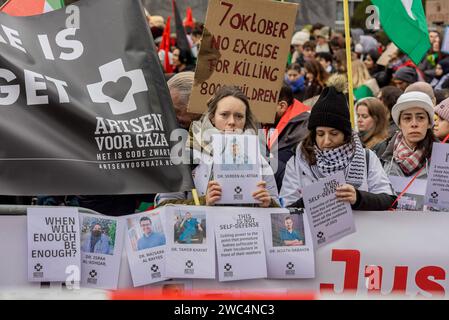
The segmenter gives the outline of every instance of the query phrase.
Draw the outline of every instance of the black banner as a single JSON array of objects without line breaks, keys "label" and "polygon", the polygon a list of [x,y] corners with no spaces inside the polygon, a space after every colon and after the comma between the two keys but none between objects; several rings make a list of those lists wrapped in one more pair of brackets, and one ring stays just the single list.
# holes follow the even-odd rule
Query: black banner
[{"label": "black banner", "polygon": [[170,158],[170,150],[176,142],[170,142],[170,134],[178,126],[165,80],[143,12],[140,0],[82,0],[67,8],[33,17],[11,17],[0,12],[0,194],[16,195],[113,194],[129,194],[185,191],[193,186],[189,166],[174,165]]}]

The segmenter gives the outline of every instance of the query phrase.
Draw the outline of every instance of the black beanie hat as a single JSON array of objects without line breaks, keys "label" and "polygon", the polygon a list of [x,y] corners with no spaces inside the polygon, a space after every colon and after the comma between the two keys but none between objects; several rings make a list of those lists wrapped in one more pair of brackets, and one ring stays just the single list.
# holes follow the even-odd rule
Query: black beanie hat
[{"label": "black beanie hat", "polygon": [[393,76],[394,79],[397,79],[411,84],[418,81],[418,76],[414,68],[410,67],[403,67],[399,69],[398,69]]},{"label": "black beanie hat", "polygon": [[337,129],[341,131],[347,135],[351,135],[352,131],[352,126],[351,126],[349,109],[346,97],[343,93],[338,91],[335,87],[331,86],[324,89],[315,105],[313,107],[309,118],[308,129],[312,130],[319,126],[329,127]]}]

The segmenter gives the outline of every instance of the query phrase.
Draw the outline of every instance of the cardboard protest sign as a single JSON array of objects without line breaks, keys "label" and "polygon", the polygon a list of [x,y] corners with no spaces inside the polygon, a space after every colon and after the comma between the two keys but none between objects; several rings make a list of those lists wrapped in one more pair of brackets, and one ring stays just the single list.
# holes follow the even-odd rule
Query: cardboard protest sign
[{"label": "cardboard protest sign", "polygon": [[263,215],[263,222],[265,245],[266,250],[268,278],[288,279],[289,278],[313,278],[315,275],[315,258],[313,246],[313,242],[307,216],[302,210],[296,209],[293,215],[288,209],[265,209],[269,214]]},{"label": "cardboard protest sign", "polygon": [[449,144],[437,143],[433,144],[431,159],[430,168],[427,180],[427,186],[425,196],[425,204],[433,207],[449,209]]},{"label": "cardboard protest sign", "polygon": [[89,287],[107,289],[117,289],[121,259],[123,247],[123,240],[125,223],[123,219],[112,217],[88,214],[81,213],[79,214],[81,230],[81,284],[85,287]]},{"label": "cardboard protest sign", "polygon": [[274,122],[275,112],[277,101],[282,84],[293,31],[294,31],[298,5],[293,3],[284,3],[265,0],[250,0],[244,1],[230,0],[226,1],[210,0],[208,8],[195,76],[194,84],[189,103],[188,110],[195,113],[202,113],[207,110],[206,102],[222,85],[236,85],[243,91],[250,100],[251,108],[260,122],[269,123]]},{"label": "cardboard protest sign", "polygon": [[166,280],[165,275],[166,234],[164,228],[164,208],[158,210],[126,216],[126,232],[125,238],[128,261],[133,283],[135,287],[162,281]]},{"label": "cardboard protest sign", "polygon": [[430,23],[449,23],[449,3],[445,0],[427,0],[426,3],[426,14],[427,22]]},{"label": "cardboard protest sign", "polygon": [[216,204],[241,204],[258,203],[252,196],[252,193],[258,190],[257,184],[262,181],[260,160],[257,136],[249,135],[223,134],[225,135],[213,135],[214,165],[213,171],[215,176],[212,178],[220,184],[222,191],[222,197]]},{"label": "cardboard protest sign", "polygon": [[[0,81],[0,135],[2,139],[2,153],[0,157],[0,194],[16,195],[119,194],[139,194],[188,190],[192,184],[190,170],[186,165],[174,165],[170,157],[170,151],[175,142],[170,142],[170,135],[177,125],[169,93],[149,29],[139,0],[80,0],[74,4],[79,10],[79,14],[68,15],[64,9],[33,17],[14,17],[0,13],[0,46],[1,58]],[[66,24],[73,20],[80,23]]]},{"label": "cardboard protest sign", "polygon": [[397,50],[399,49],[397,47],[392,41],[387,47],[385,51],[382,54],[377,61],[377,64],[385,67],[387,66],[391,59],[392,54]]},{"label": "cardboard protest sign", "polygon": [[248,279],[267,278],[267,273],[266,258],[261,214],[262,215],[267,213],[263,209],[245,208],[241,207],[237,209],[228,207],[230,208],[214,208],[214,225],[217,253],[219,281],[228,281]]},{"label": "cardboard protest sign", "polygon": [[166,206],[165,211],[167,242],[166,265],[166,277],[175,278],[206,278],[215,279],[215,246],[213,216],[210,207],[174,206]]},{"label": "cardboard protest sign", "polygon": [[340,171],[335,174],[319,180],[318,182],[304,188],[303,193],[304,205],[310,224],[315,247],[318,248],[322,246],[335,241],[349,234],[355,232],[354,218],[350,204],[346,202],[337,201],[335,193],[337,187],[346,183],[343,172]]},{"label": "cardboard protest sign", "polygon": [[80,277],[80,244],[79,221],[78,212],[76,208],[34,208],[30,207],[27,211],[28,254],[28,280],[41,282],[44,281],[65,281],[72,275],[77,283]]},{"label": "cardboard protest sign", "polygon": [[[398,201],[396,210],[417,211],[421,211],[426,209],[424,201],[427,179],[415,179],[406,192],[401,197]],[[388,176],[394,190],[397,195],[401,194],[409,184],[413,177]]]}]

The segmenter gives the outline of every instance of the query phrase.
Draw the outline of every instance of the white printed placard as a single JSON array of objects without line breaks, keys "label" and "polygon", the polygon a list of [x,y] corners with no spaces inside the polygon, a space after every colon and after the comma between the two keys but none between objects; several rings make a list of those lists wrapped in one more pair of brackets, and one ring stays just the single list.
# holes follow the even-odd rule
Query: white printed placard
[{"label": "white printed placard", "polygon": [[268,214],[263,215],[263,221],[265,245],[266,249],[268,278],[278,279],[299,278],[315,278],[315,258],[312,238],[307,216],[302,209],[271,209]]},{"label": "white printed placard", "polygon": [[192,175],[194,182],[195,187],[198,193],[198,196],[205,196],[210,178],[211,170],[211,164],[201,163],[193,170],[192,171]]},{"label": "white printed placard", "polygon": [[425,196],[425,204],[434,207],[445,209],[449,209],[449,144],[435,143],[433,145],[429,174],[427,180],[427,186]]},{"label": "white printed placard", "polygon": [[262,209],[242,208],[229,208],[214,209],[214,218],[219,280],[220,281],[228,281],[249,279],[266,278],[267,276],[266,258],[261,214],[267,214]]},{"label": "white printed placard", "polygon": [[305,209],[311,226],[312,238],[314,239],[315,249],[335,241],[349,234],[355,232],[354,218],[350,204],[346,202],[337,201],[336,194],[336,188],[341,185],[345,184],[344,172],[340,171],[335,174],[319,180],[319,181],[303,189],[303,197]]},{"label": "white printed placard", "polygon": [[215,243],[212,217],[213,213],[207,213],[207,207],[191,206],[167,206],[165,210],[167,242],[166,263],[166,277],[173,278],[196,278],[215,279]]},{"label": "white printed placard", "polygon": [[259,159],[259,152],[257,136],[253,135],[223,134],[225,135],[213,135],[214,163],[213,171],[215,176],[212,178],[220,184],[222,191],[222,197],[216,204],[244,204],[259,203],[251,196],[258,189],[257,184],[262,180],[261,175],[261,167]]},{"label": "white printed placard", "polygon": [[135,287],[166,280],[165,273],[166,236],[164,228],[164,208],[156,210],[132,215],[124,217],[126,225],[126,233],[125,237],[127,254],[132,279]]},{"label": "white printed placard", "polygon": [[[401,197],[398,201],[396,210],[413,211],[421,211],[426,209],[424,201],[427,179],[422,179],[417,178],[413,182],[409,187],[409,188]],[[407,177],[393,176],[389,176],[389,179],[396,194],[398,195],[403,192],[413,178],[413,176]]]},{"label": "white printed placard", "polygon": [[81,213],[79,214],[81,230],[81,286],[104,289],[117,289],[121,259],[123,247],[125,223],[123,219],[101,215],[97,215]]},{"label": "white printed placard", "polygon": [[80,239],[78,210],[75,208],[34,208],[30,207],[27,211],[28,255],[28,277],[29,281],[58,281],[64,282],[70,277],[74,282],[79,282],[80,274]]},{"label": "white printed placard", "polygon": [[199,163],[192,171],[192,175],[195,187],[199,196],[205,196],[206,194],[208,183],[210,179],[213,163],[213,158],[205,153],[201,153],[197,150],[193,150],[193,159],[200,159]]}]

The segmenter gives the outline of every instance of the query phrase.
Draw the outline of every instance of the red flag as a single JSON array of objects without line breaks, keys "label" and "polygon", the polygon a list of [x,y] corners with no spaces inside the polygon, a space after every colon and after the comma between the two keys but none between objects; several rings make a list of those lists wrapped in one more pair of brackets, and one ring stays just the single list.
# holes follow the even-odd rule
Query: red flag
[{"label": "red flag", "polygon": [[192,13],[192,9],[189,7],[187,7],[186,12],[186,20],[184,22],[184,27],[193,29],[194,25],[193,17]]},{"label": "red flag", "polygon": [[168,73],[173,73],[173,69],[171,64],[170,63],[169,54],[171,46],[170,33],[170,26],[171,18],[170,15],[167,19],[166,25],[163,33],[162,40],[159,47],[159,51],[164,51],[164,62],[163,67],[165,72]]}]

